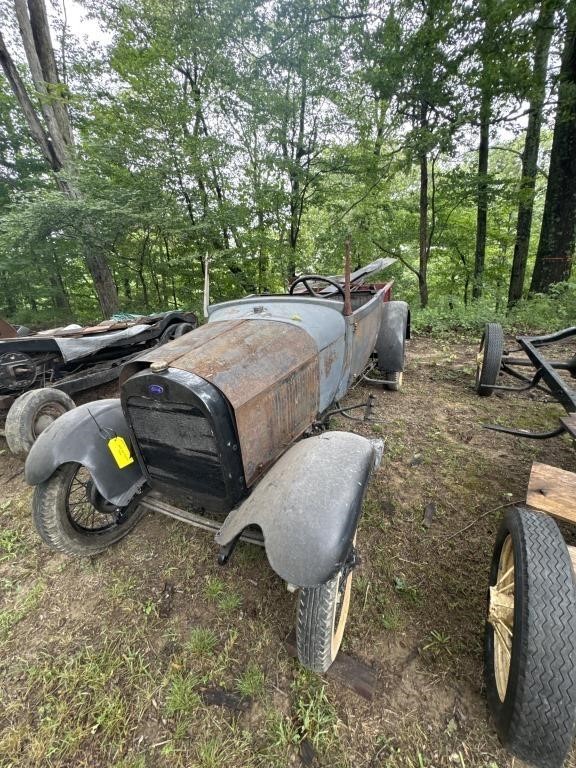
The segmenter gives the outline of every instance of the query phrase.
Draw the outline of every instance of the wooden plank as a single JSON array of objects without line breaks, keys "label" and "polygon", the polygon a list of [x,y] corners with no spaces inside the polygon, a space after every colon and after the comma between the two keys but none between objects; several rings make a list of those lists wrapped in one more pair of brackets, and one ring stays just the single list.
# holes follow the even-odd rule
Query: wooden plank
[{"label": "wooden plank", "polygon": [[[340,651],[334,662],[325,674],[336,681],[353,690],[362,697],[368,700],[373,700],[377,679],[377,672],[366,664]],[[287,653],[291,656],[297,658],[296,638],[293,631],[286,640]]]},{"label": "wooden plank", "polygon": [[531,506],[548,513],[557,519],[576,524],[576,474],[545,464],[534,462],[532,468],[529,480],[526,501]]},{"label": "wooden plank", "polygon": [[569,434],[576,438],[576,413],[571,413],[566,416],[560,418],[560,420],[565,427]]}]

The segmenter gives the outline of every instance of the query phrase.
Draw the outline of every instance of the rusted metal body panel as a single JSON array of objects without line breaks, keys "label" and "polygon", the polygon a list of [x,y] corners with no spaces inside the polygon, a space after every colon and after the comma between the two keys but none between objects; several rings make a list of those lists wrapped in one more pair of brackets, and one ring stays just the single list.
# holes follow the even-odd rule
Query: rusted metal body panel
[{"label": "rusted metal body panel", "polygon": [[302,328],[292,324],[265,320],[212,321],[191,333],[142,356],[123,371],[123,379],[153,363],[193,373],[216,386],[226,397],[234,410],[247,485],[251,485],[261,473],[299,437],[316,417],[319,407],[319,364],[316,344],[311,336]]},{"label": "rusted metal body panel", "polygon": [[346,322],[342,314],[343,301],[302,296],[255,296],[211,307],[209,325],[213,322],[243,318],[255,322],[263,319],[281,323],[286,323],[305,330],[315,341],[318,356],[319,374],[319,412],[325,411],[332,403],[340,387],[345,365]]},{"label": "rusted metal body panel", "polygon": [[383,310],[382,298],[380,292],[373,296],[371,300],[355,310],[351,317],[347,319],[347,330],[352,332],[352,338],[347,338],[347,346],[351,350],[349,371],[347,384],[349,385],[353,380],[362,373],[370,356],[374,349],[382,318]]},{"label": "rusted metal body panel", "polygon": [[17,332],[15,328],[2,318],[0,316],[0,339],[17,338]]}]

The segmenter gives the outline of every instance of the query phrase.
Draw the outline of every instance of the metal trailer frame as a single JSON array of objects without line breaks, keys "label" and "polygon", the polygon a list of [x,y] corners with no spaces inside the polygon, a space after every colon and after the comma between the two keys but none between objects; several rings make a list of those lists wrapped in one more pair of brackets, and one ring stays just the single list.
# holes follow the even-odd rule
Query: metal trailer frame
[{"label": "metal trailer frame", "polygon": [[[508,428],[495,425],[485,425],[485,428],[504,433],[534,439],[547,439],[568,432],[576,437],[576,391],[557,372],[562,370],[568,371],[572,378],[576,379],[576,354],[567,360],[550,359],[544,355],[543,348],[576,336],[576,327],[570,327],[554,333],[540,336],[516,336],[518,347],[511,350],[504,350],[500,364],[500,372],[505,373],[523,382],[522,386],[512,386],[497,384],[482,384],[483,388],[495,391],[525,392],[536,388],[552,395],[567,411],[568,417],[562,418],[560,426],[547,432],[532,432],[528,430]],[[519,367],[536,369],[533,376],[529,377],[515,369]],[[525,352],[527,358],[513,357],[513,352]]]}]

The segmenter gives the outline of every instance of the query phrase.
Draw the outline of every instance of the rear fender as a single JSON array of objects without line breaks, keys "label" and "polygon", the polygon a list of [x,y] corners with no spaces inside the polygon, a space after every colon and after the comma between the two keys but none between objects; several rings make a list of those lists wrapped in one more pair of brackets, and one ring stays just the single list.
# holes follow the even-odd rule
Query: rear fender
[{"label": "rear fender", "polygon": [[288,583],[301,587],[322,585],[342,567],[349,553],[361,512],[362,501],[373,469],[379,463],[383,448],[382,442],[369,440],[361,436],[345,432],[327,432],[321,435],[300,441],[290,448],[269,471],[246,500],[229,514],[216,537],[216,542],[224,546],[234,540],[247,526],[256,525],[262,529],[267,556],[273,570]]},{"label": "rear fender", "polygon": [[121,436],[130,444],[129,431],[118,399],[106,399],[82,405],[62,415],[40,434],[29,453],[25,466],[25,476],[28,484],[37,485],[48,480],[57,468],[63,464],[72,462],[81,464],[89,470],[96,488],[106,500],[118,506],[126,506],[146,480],[136,459],[126,467],[120,469],[108,447],[108,440],[115,436]]},{"label": "rear fender", "polygon": [[376,344],[377,359],[378,369],[382,372],[400,372],[404,370],[405,359],[405,345],[406,339],[410,338],[410,311],[407,303],[402,301],[391,301],[384,304],[384,310]]}]

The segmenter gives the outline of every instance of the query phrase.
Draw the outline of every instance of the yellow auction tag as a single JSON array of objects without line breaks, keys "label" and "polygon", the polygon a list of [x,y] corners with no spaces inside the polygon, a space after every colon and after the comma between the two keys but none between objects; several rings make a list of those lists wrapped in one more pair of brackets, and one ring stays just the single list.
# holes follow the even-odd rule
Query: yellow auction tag
[{"label": "yellow auction tag", "polygon": [[124,438],[121,436],[117,436],[108,440],[108,447],[120,469],[124,468],[135,462],[131,454],[130,449]]}]

